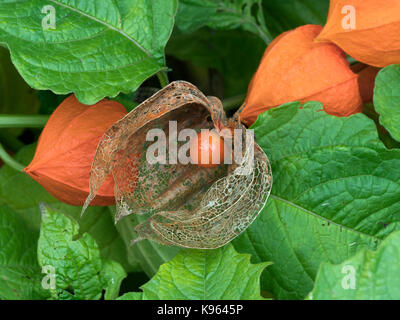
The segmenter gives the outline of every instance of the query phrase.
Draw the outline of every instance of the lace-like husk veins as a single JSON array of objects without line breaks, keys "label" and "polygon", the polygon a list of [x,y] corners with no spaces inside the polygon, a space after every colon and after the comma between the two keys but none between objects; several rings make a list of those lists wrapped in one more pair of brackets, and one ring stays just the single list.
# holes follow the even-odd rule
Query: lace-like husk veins
[{"label": "lace-like husk veins", "polygon": [[[147,147],[146,134],[152,127],[167,130],[168,121],[177,120],[178,130],[186,128],[198,129],[215,127],[219,130],[226,127],[246,129],[238,122],[227,119],[219,99],[212,97],[207,98],[194,86],[186,82],[174,82],[147,100],[110,128],[104,135],[99,144],[92,166],[90,181],[90,194],[85,205],[89,204],[108,175],[112,173],[115,183],[115,194],[117,205],[116,221],[129,214],[149,214],[149,218],[134,229],[139,236],[136,240],[149,239],[164,244],[192,248],[203,248],[208,249],[220,247],[230,241],[242,232],[252,223],[264,206],[270,193],[272,182],[271,168],[267,156],[256,143],[247,144],[243,141],[244,156],[240,165],[222,165],[215,168],[204,168],[194,165],[149,165],[144,156]],[[254,166],[244,174],[242,170],[254,162]],[[212,122],[203,121],[211,114]]]},{"label": "lace-like husk veins", "polygon": [[[176,110],[188,105],[195,105],[200,106],[211,115],[214,126],[221,127],[221,124],[226,124],[227,120],[220,101],[216,98],[212,97],[208,98],[203,94],[193,85],[187,82],[181,81],[177,81],[170,84],[145,101],[116,123],[105,132],[98,146],[92,165],[89,183],[89,189],[90,193],[81,212],[83,213],[95,196],[109,174],[118,175],[113,169],[121,158],[126,157],[126,150],[129,143],[132,143],[132,137],[141,129],[146,126],[151,127],[152,122]],[[135,147],[137,157],[140,150],[140,146]],[[144,139],[141,140],[135,139],[143,144]]]},{"label": "lace-like husk veins", "polygon": [[217,181],[205,192],[198,208],[192,211],[182,210],[171,212],[164,211],[155,214],[143,223],[137,226],[135,230],[138,234],[140,239],[150,239],[163,244],[180,246],[189,248],[210,249],[221,247],[243,232],[255,219],[266,203],[272,186],[272,175],[268,158],[258,145],[255,145],[254,160],[254,165],[247,175],[239,174],[240,169],[249,165],[251,152],[247,152],[241,165],[227,176]]}]

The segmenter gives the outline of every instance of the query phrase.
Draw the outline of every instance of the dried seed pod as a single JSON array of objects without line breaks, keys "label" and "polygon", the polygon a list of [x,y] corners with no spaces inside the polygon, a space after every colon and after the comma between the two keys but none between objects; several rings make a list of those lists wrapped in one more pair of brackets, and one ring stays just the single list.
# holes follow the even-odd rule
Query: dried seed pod
[{"label": "dried seed pod", "polygon": [[316,37],[321,31],[323,27],[316,25],[306,25],[285,33],[275,39],[267,48],[258,69],[250,83],[244,109],[240,116],[242,122],[248,125],[254,123],[260,113],[288,102],[297,101],[305,102],[313,100],[322,102],[326,113],[338,116],[347,116],[361,111],[362,104],[358,88],[357,75],[352,72],[343,51],[334,44],[318,43],[314,41]]},{"label": "dried seed pod", "polygon": [[385,67],[391,64],[400,64],[400,1],[396,0],[387,0],[383,1],[369,0],[331,0],[329,14],[327,22],[321,34],[317,37],[317,41],[324,42],[332,42],[339,46],[348,54],[357,60],[369,65],[380,67]]},{"label": "dried seed pod", "polygon": [[[73,205],[82,206],[89,193],[89,177],[91,165],[99,141],[106,130],[114,123],[127,114],[126,109],[119,103],[105,99],[94,105],[90,106],[80,103],[72,94],[60,104],[51,116],[41,134],[33,160],[24,171],[45,188],[48,192],[61,201]],[[108,177],[92,204],[105,206],[115,204],[113,177]]]},{"label": "dried seed pod", "polygon": [[[100,142],[93,162],[90,180],[90,193],[83,211],[97,193],[110,172],[115,180],[115,194],[117,205],[116,221],[129,214],[149,214],[148,219],[134,228],[138,235],[137,241],[143,239],[150,239],[159,243],[184,247],[209,249],[222,246],[244,231],[254,220],[265,204],[270,193],[272,182],[271,168],[267,157],[261,148],[244,134],[233,147],[242,155],[240,162],[232,164],[223,164],[210,168],[174,160],[174,155],[179,154],[191,141],[182,141],[175,136],[185,129],[214,129],[226,138],[235,129],[247,132],[244,126],[234,119],[227,119],[220,101],[214,97],[206,97],[194,86],[187,82],[180,81],[172,83],[144,102],[115,124],[105,133]],[[148,139],[152,129],[161,129],[166,135],[166,139],[162,145],[167,148],[165,154],[170,156],[167,163],[154,163],[147,158],[153,142]],[[164,156],[163,152],[157,152],[157,156]],[[171,124],[176,130],[171,131]]]}]

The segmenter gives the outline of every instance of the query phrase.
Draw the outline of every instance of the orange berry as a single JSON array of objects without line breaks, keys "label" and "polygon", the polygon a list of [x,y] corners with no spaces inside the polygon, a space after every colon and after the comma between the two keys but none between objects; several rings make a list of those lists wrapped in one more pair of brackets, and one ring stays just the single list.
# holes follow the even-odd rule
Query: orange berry
[{"label": "orange berry", "polygon": [[226,145],[224,141],[216,132],[212,131],[202,131],[193,139],[190,145],[190,155],[192,163],[196,164],[201,167],[208,168],[215,167],[224,162],[224,157],[226,153]]}]

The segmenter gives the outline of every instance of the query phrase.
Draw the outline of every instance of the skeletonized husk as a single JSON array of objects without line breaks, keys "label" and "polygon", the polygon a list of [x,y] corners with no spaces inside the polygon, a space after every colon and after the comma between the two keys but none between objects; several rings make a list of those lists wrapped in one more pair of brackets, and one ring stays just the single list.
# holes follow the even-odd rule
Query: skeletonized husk
[{"label": "skeletonized husk", "polygon": [[[168,134],[170,121],[176,121],[177,133],[186,128],[197,129],[215,129],[222,134],[223,129],[240,129],[247,131],[238,121],[226,118],[221,102],[216,97],[206,97],[194,86],[186,82],[178,81],[172,83],[148,99],[115,124],[105,133],[100,142],[92,166],[90,181],[90,194],[83,209],[90,203],[109,174],[112,174],[115,182],[115,194],[117,206],[116,221],[130,214],[148,214],[149,218],[134,228],[139,237],[134,241],[149,239],[162,244],[191,248],[213,249],[222,246],[240,234],[252,223],[264,206],[269,196],[272,184],[272,176],[269,160],[261,148],[254,142],[243,137],[240,141],[242,157],[240,163],[222,164],[213,168],[206,168],[191,164],[174,163],[164,164],[150,164],[146,157],[146,151],[153,142],[146,141],[146,136],[151,129],[158,128],[167,133],[167,141],[177,139]],[[173,154],[175,148],[167,149],[167,154]],[[188,142],[178,142],[178,150],[182,145]]]}]

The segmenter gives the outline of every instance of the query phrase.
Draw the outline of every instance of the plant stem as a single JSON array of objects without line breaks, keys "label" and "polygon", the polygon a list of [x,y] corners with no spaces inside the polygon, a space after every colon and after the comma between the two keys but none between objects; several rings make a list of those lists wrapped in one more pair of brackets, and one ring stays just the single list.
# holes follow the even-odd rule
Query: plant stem
[{"label": "plant stem", "polygon": [[223,105],[225,111],[229,111],[237,109],[243,102],[245,99],[246,95],[244,94],[240,95],[228,98],[222,101]]},{"label": "plant stem", "polygon": [[272,39],[273,39],[271,35],[268,31],[269,30],[264,30],[259,26],[257,24],[253,23],[258,32],[259,37],[264,41],[267,46],[271,43]]},{"label": "plant stem", "polygon": [[0,115],[0,128],[40,128],[44,127],[47,122],[49,118],[49,116],[45,115]]},{"label": "plant stem", "polygon": [[5,132],[1,131],[0,132],[0,143],[3,143],[4,147],[13,152],[17,152],[18,150],[24,146],[24,144],[14,136]]},{"label": "plant stem", "polygon": [[[259,4],[258,10],[261,10],[260,18],[261,16],[260,26],[254,18],[245,16],[242,16],[242,21],[252,25],[256,30],[258,32],[250,31],[257,34],[268,46],[273,39],[273,38],[271,34],[265,24],[265,19],[263,14],[262,11],[263,7],[260,1]],[[223,6],[218,9],[223,12],[227,12],[233,14],[237,14],[237,11],[233,10],[234,9],[223,7]]]},{"label": "plant stem", "polygon": [[168,76],[166,72],[165,71],[161,71],[157,73],[157,76],[159,80],[161,87],[162,88],[163,88],[169,84]]},{"label": "plant stem", "polygon": [[265,42],[268,46],[270,44],[273,39],[273,38],[266,25],[263,9],[262,1],[259,1],[258,4],[258,9],[260,12],[259,19],[260,17],[260,28],[258,29],[260,36]]},{"label": "plant stem", "polygon": [[24,166],[13,159],[7,152],[4,148],[2,144],[0,142],[0,158],[3,162],[11,167],[16,170],[22,172],[25,167],[26,166]]}]

